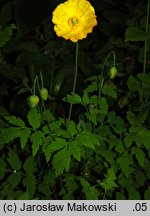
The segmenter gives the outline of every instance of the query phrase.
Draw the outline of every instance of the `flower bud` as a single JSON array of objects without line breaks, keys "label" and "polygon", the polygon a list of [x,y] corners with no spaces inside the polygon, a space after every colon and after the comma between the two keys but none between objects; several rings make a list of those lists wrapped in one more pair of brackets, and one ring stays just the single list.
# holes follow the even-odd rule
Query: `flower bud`
[{"label": "flower bud", "polygon": [[110,79],[114,79],[115,75],[116,77],[117,71],[117,70],[115,66],[112,66],[109,71],[109,73]]},{"label": "flower bud", "polygon": [[39,99],[37,95],[31,95],[29,98],[29,106],[32,108],[36,107],[39,102]]},{"label": "flower bud", "polygon": [[47,100],[48,96],[48,90],[46,88],[42,88],[40,91],[41,98],[44,100]]}]

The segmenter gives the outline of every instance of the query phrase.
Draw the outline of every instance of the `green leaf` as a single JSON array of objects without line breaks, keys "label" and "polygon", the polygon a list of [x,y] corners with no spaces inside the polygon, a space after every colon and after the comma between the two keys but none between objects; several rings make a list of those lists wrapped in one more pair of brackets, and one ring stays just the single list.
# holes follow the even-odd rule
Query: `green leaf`
[{"label": "green leaf", "polygon": [[46,138],[45,136],[44,142],[42,146],[42,151],[43,151],[46,158],[46,162],[48,162],[50,159],[52,153],[51,144],[52,140],[53,142],[53,138],[51,136],[47,136]]},{"label": "green leaf", "polygon": [[97,115],[99,114],[99,110],[96,108],[90,108],[89,112],[86,113],[86,116],[90,122],[91,121],[94,125],[97,125]]},{"label": "green leaf", "polygon": [[26,128],[21,131],[20,136],[21,147],[23,150],[26,145],[27,141],[30,136],[31,132],[30,128]]},{"label": "green leaf", "polygon": [[117,163],[122,170],[126,177],[127,177],[133,172],[133,168],[130,166],[132,163],[132,162],[130,157],[131,156],[126,153],[125,152],[122,156],[117,159]]},{"label": "green leaf", "polygon": [[18,156],[14,150],[10,149],[8,155],[8,161],[10,165],[13,169],[15,171],[20,169],[21,167],[21,163]]},{"label": "green leaf", "polygon": [[141,197],[139,192],[134,188],[130,188],[128,192],[129,195],[128,199],[131,200],[141,200]]},{"label": "green leaf", "polygon": [[29,192],[27,191],[22,194],[21,195],[18,199],[19,200],[29,200]]},{"label": "green leaf", "polygon": [[17,172],[12,174],[8,177],[7,181],[8,181],[10,185],[12,190],[18,186],[18,185],[21,181],[21,175]]},{"label": "green leaf", "polygon": [[39,184],[38,185],[38,191],[43,194],[44,194],[44,199],[47,199],[47,201],[50,197],[52,193],[50,186],[48,183],[43,182]]},{"label": "green leaf", "polygon": [[32,108],[29,112],[27,116],[29,123],[33,128],[34,129],[38,129],[40,127],[41,123],[41,116],[37,109],[36,108]]},{"label": "green leaf", "polygon": [[125,122],[121,117],[116,115],[115,112],[109,112],[108,116],[108,120],[110,124],[110,125],[113,129],[115,132],[115,133],[120,134],[124,133],[126,130],[126,126]]},{"label": "green leaf", "polygon": [[88,105],[90,102],[89,96],[88,95],[86,91],[85,90],[82,98],[82,102],[84,105]]},{"label": "green leaf", "polygon": [[92,85],[91,83],[86,89],[87,94],[88,93],[92,93],[93,92],[98,91],[97,82],[95,80],[93,83],[92,81]]},{"label": "green leaf", "polygon": [[65,147],[66,145],[67,147],[67,143],[65,139],[61,138],[57,137],[59,138],[55,138],[55,140],[50,143],[50,146],[51,152],[54,152],[59,150]]},{"label": "green leaf", "polygon": [[2,157],[0,159],[0,180],[3,179],[4,175],[5,177],[6,167],[6,163]]},{"label": "green leaf", "polygon": [[36,167],[36,163],[33,157],[29,156],[31,157],[27,158],[23,166],[24,170],[25,170],[27,175],[31,175],[37,170]]},{"label": "green leaf", "polygon": [[93,134],[87,131],[86,132],[85,131],[81,132],[80,134],[78,134],[76,139],[79,144],[84,146],[91,147],[89,148],[95,149],[95,146],[93,145],[100,145],[100,143],[98,138],[96,134]]},{"label": "green leaf", "polygon": [[1,144],[0,149],[4,148],[3,147],[3,145],[9,143],[9,142],[14,140],[15,138],[20,137],[21,129],[16,127],[11,127],[7,128],[1,128],[0,131],[0,141],[1,139],[0,146]]},{"label": "green leaf", "polygon": [[115,173],[113,169],[112,168],[108,169],[107,174],[106,176],[105,174],[106,179],[103,181],[102,185],[106,191],[111,190],[112,190],[117,187],[117,183],[116,185],[115,181],[117,178],[115,175]]},{"label": "green leaf", "polygon": [[70,120],[72,121],[68,121],[68,119],[66,123],[67,131],[69,133],[70,137],[72,137],[78,133],[77,128],[76,130],[76,126],[74,122],[75,121]]},{"label": "green leaf", "polygon": [[11,124],[12,124],[19,127],[25,127],[25,124],[23,120],[14,116],[5,116],[4,118]]},{"label": "green leaf", "polygon": [[32,199],[34,194],[35,194],[36,185],[36,181],[35,176],[31,175],[28,175],[23,179],[23,183],[26,188],[26,191],[30,192],[29,193],[29,199]]},{"label": "green leaf", "polygon": [[108,111],[108,104],[106,98],[102,97],[101,97],[99,101],[100,111],[100,113],[106,115]]},{"label": "green leaf", "polygon": [[145,190],[144,196],[144,200],[150,200],[150,185],[146,191]]},{"label": "green leaf", "polygon": [[136,135],[134,140],[136,143],[138,147],[144,146],[148,151],[149,156],[150,158],[150,153],[149,149],[150,149],[149,143],[150,139],[150,130],[146,128],[141,128],[143,129],[139,129]]},{"label": "green leaf", "polygon": [[67,148],[63,148],[63,149],[57,152],[54,156],[52,161],[53,167],[55,170],[56,176],[62,175],[61,174],[65,171],[63,170],[67,171],[69,170],[71,159],[69,152]]},{"label": "green leaf", "polygon": [[9,41],[12,35],[12,27],[10,26],[8,26],[6,27],[0,31],[0,47],[2,47],[6,44],[5,43]]},{"label": "green leaf", "polygon": [[145,155],[143,151],[141,149],[133,147],[132,149],[132,153],[135,154],[136,158],[138,160],[140,167],[141,165],[144,169],[145,159]]},{"label": "green leaf", "polygon": [[130,91],[133,92],[139,92],[139,90],[141,86],[141,85],[140,81],[136,79],[133,75],[130,75],[127,81],[127,85]]},{"label": "green leaf", "polygon": [[71,104],[82,104],[82,102],[81,98],[78,94],[74,93],[71,94],[73,95],[67,95],[65,100],[65,97],[63,100]]},{"label": "green leaf", "polygon": [[40,147],[40,145],[42,145],[44,137],[44,133],[43,135],[42,131],[38,131],[34,132],[31,136],[32,148],[32,153],[34,157],[38,151]]},{"label": "green leaf", "polygon": [[69,174],[64,178],[65,186],[66,190],[63,196],[63,200],[68,200],[69,198],[69,200],[74,198],[74,193],[72,192],[75,192],[78,188],[78,184],[77,184],[75,176],[71,174]]},{"label": "green leaf", "polygon": [[113,84],[109,84],[105,83],[102,89],[103,94],[106,95],[111,96],[109,97],[117,98],[117,93],[116,88]]},{"label": "green leaf", "polygon": [[72,154],[74,158],[79,161],[81,160],[81,158],[83,151],[82,147],[77,144],[79,143],[75,140],[74,140],[70,142],[69,145],[69,151],[71,156]]},{"label": "green leaf", "polygon": [[150,74],[148,73],[138,73],[137,75],[138,79],[139,79],[143,82],[149,84],[150,84]]},{"label": "green leaf", "polygon": [[150,37],[150,32],[144,32],[138,28],[136,27],[130,27],[126,29],[125,34],[125,42],[130,41],[141,41],[148,40]]},{"label": "green leaf", "polygon": [[92,187],[90,187],[88,191],[86,193],[86,200],[99,200],[99,192],[96,188]]},{"label": "green leaf", "polygon": [[147,117],[147,112],[139,115],[136,115],[130,111],[127,111],[127,118],[129,122],[132,126],[141,126],[145,121]]},{"label": "green leaf", "polygon": [[116,195],[116,200],[126,200],[126,198],[124,194],[122,193],[124,192],[117,192]]},{"label": "green leaf", "polygon": [[97,189],[93,187],[90,186],[89,182],[82,178],[80,180],[81,184],[83,187],[83,194],[84,192],[86,196],[86,200],[98,200],[99,193]]},{"label": "green leaf", "polygon": [[124,139],[125,145],[127,148],[130,148],[134,140],[134,136],[128,133],[127,133]]}]

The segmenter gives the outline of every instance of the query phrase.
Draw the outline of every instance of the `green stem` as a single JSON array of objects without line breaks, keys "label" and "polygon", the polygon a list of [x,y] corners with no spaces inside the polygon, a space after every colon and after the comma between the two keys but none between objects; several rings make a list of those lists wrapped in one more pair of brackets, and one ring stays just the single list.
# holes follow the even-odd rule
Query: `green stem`
[{"label": "green stem", "polygon": [[40,75],[42,88],[44,87],[43,80],[43,76],[41,71],[40,74]]},{"label": "green stem", "polygon": [[[146,71],[146,67],[147,53],[147,40],[145,40],[144,43],[144,51],[143,66],[143,73],[144,75]],[[149,22],[149,9],[150,5],[149,0],[148,0],[147,9],[147,14],[146,21],[145,32],[147,33],[148,32]],[[140,101],[142,105],[143,95],[143,81],[141,84],[141,88]]]},{"label": "green stem", "polygon": [[[75,65],[75,73],[73,87],[72,93],[75,93],[76,84],[78,71],[78,57],[79,45],[77,40],[76,46],[76,50]],[[69,115],[68,119],[70,120],[72,112],[72,104],[70,104]]]},{"label": "green stem", "polygon": [[35,91],[37,79],[38,78],[36,74],[36,76],[34,80],[33,91],[33,95],[35,95]]},{"label": "green stem", "polygon": [[52,94],[52,89],[53,83],[54,73],[55,61],[55,57],[53,57],[52,60],[52,67],[51,74],[50,87],[50,97]]},{"label": "green stem", "polygon": [[[104,73],[105,66],[107,61],[111,54],[112,54],[114,59],[113,61],[113,65],[115,68],[115,63],[116,59],[115,52],[113,51],[111,51],[107,56],[105,60],[102,68],[101,75],[99,76],[103,77]],[[104,81],[104,77],[103,79],[102,77],[99,90],[98,94],[98,98],[100,98],[103,85]]]}]

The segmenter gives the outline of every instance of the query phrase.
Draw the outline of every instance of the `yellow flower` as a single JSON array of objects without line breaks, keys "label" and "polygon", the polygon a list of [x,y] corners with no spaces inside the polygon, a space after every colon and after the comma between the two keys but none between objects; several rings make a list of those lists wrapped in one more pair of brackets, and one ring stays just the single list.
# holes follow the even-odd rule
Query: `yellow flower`
[{"label": "yellow flower", "polygon": [[69,39],[74,42],[78,42],[77,41],[87,37],[87,34],[92,32],[93,28],[93,27],[97,25],[97,22],[94,8],[92,6],[88,0],[67,0],[67,1],[57,6],[53,13],[53,17],[52,20],[54,24],[54,29],[57,35],[66,39],[67,40]]}]

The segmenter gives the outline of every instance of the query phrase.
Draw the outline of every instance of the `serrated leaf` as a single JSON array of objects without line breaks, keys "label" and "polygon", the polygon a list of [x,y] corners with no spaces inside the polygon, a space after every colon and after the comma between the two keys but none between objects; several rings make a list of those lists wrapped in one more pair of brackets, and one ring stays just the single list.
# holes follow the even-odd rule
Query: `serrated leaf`
[{"label": "serrated leaf", "polygon": [[78,133],[77,128],[76,130],[76,126],[74,122],[75,121],[70,120],[72,121],[67,121],[66,124],[68,134],[69,132],[70,137],[72,137]]},{"label": "serrated leaf", "polygon": [[131,166],[132,162],[130,157],[131,156],[126,153],[117,159],[117,163],[122,170],[126,177],[130,176],[128,175],[131,174],[133,172],[133,168]]},{"label": "serrated leaf", "polygon": [[90,102],[89,96],[88,95],[86,91],[85,90],[82,98],[82,102],[84,105],[88,105]]},{"label": "serrated leaf", "polygon": [[71,94],[73,95],[68,95],[67,94],[66,99],[62,99],[64,100],[71,104],[82,104],[82,102],[81,98],[78,94],[74,93]]},{"label": "serrated leaf", "polygon": [[0,47],[2,47],[6,44],[5,43],[9,41],[12,35],[12,27],[10,26],[8,26],[6,27],[0,31]]},{"label": "serrated leaf", "polygon": [[42,131],[38,131],[34,132],[31,136],[32,148],[32,153],[34,157],[38,151],[40,147],[40,145],[42,145],[44,137],[44,133],[43,135]]},{"label": "serrated leaf", "polygon": [[69,149],[70,155],[74,155],[72,156],[79,161],[81,160],[81,158],[83,150],[82,151],[81,146],[78,145],[77,141],[73,140],[75,141],[70,142],[69,147]]},{"label": "serrated leaf", "polygon": [[145,121],[147,117],[147,113],[144,113],[140,115],[136,115],[130,111],[127,111],[127,118],[129,122],[132,126],[141,126]]},{"label": "serrated leaf", "polygon": [[125,34],[125,42],[130,41],[141,41],[148,40],[150,37],[150,33],[148,32],[144,32],[138,28],[136,27],[130,27],[126,29]]},{"label": "serrated leaf", "polygon": [[80,178],[81,185],[87,190],[90,188],[90,185],[88,181],[83,178]]},{"label": "serrated leaf", "polygon": [[105,83],[102,89],[103,94],[106,95],[111,96],[109,97],[117,98],[117,92],[114,85]]},{"label": "serrated leaf", "polygon": [[57,152],[54,156],[52,161],[53,167],[55,170],[56,176],[57,176],[61,175],[64,171],[68,171],[70,166],[71,158],[69,152],[67,148],[63,148],[63,149]]},{"label": "serrated leaf", "polygon": [[21,163],[18,156],[14,150],[10,149],[8,155],[8,161],[10,165],[13,169],[14,171],[15,169],[15,171],[20,169],[21,167]]},{"label": "serrated leaf", "polygon": [[34,128],[32,129],[38,129],[40,127],[41,123],[41,116],[37,109],[36,108],[32,108],[29,112],[27,116],[29,124]]},{"label": "serrated leaf", "polygon": [[19,127],[25,127],[25,124],[23,120],[14,116],[5,116],[4,118],[11,124],[12,124]]},{"label": "serrated leaf", "polygon": [[113,169],[112,168],[108,169],[107,174],[106,176],[105,174],[106,178],[105,180],[104,180],[102,185],[106,191],[111,190],[117,187],[117,183],[116,185],[115,181],[117,177],[116,178],[115,173]]},{"label": "serrated leaf", "polygon": [[44,194],[44,199],[49,199],[50,195],[51,197],[52,192],[49,184],[44,182],[43,182],[39,184],[38,185],[38,191],[43,194]]},{"label": "serrated leaf", "polygon": [[98,87],[96,81],[94,81],[93,83],[92,81],[92,85],[91,83],[86,89],[87,94],[88,93],[92,93],[93,92],[98,91]]},{"label": "serrated leaf", "polygon": [[31,175],[30,176],[28,175],[23,179],[23,183],[26,188],[26,191],[30,192],[29,193],[29,199],[32,199],[34,194],[35,194],[36,185],[36,181],[35,176]]},{"label": "serrated leaf", "polygon": [[50,145],[53,140],[54,139],[50,136],[46,136],[48,137],[45,137],[44,142],[42,146],[42,151],[43,151],[46,158],[46,161],[47,163],[50,159],[52,152],[51,145]]},{"label": "serrated leaf", "polygon": [[20,134],[20,139],[21,147],[23,150],[26,145],[27,141],[30,136],[31,132],[30,128],[26,128],[22,130]]},{"label": "serrated leaf", "polygon": [[125,145],[128,149],[132,144],[134,140],[134,136],[128,133],[127,133],[124,139]]},{"label": "serrated leaf", "polygon": [[99,192],[96,188],[92,187],[90,187],[88,191],[86,193],[86,200],[99,200]]},{"label": "serrated leaf", "polygon": [[91,187],[88,181],[82,178],[80,178],[81,185],[83,186],[83,193],[85,193],[86,199],[89,200],[97,200],[99,195],[99,193],[97,189],[93,187]]},{"label": "serrated leaf", "polygon": [[65,119],[61,118],[59,120],[52,122],[51,121],[50,128],[53,132],[54,131],[60,128],[60,126],[64,124],[64,120]]},{"label": "serrated leaf", "polygon": [[26,174],[31,175],[36,171],[36,163],[33,157],[29,156],[31,157],[27,158],[23,166],[23,167],[26,172]]},{"label": "serrated leaf", "polygon": [[17,186],[21,181],[21,175],[17,172],[12,174],[8,177],[7,181],[8,181],[10,185],[12,190],[17,187]]},{"label": "serrated leaf", "polygon": [[55,138],[55,140],[51,142],[50,146],[51,150],[51,152],[54,152],[63,148],[63,147],[67,146],[67,143],[65,139],[61,138],[57,137],[59,138]]},{"label": "serrated leaf", "polygon": [[145,155],[143,151],[141,149],[133,147],[132,149],[132,153],[135,154],[136,158],[137,159],[140,166],[144,167],[145,159]]},{"label": "serrated leaf", "polygon": [[100,113],[106,115],[108,111],[108,104],[106,98],[102,97],[101,97],[99,101],[100,111]]},{"label": "serrated leaf", "polygon": [[95,149],[95,146],[93,145],[98,145],[100,144],[98,139],[96,135],[97,134],[93,134],[87,131],[87,132],[84,131],[82,132],[81,133],[77,135],[77,142],[81,145],[89,147],[93,149]]},{"label": "serrated leaf", "polygon": [[17,127],[10,127],[8,128],[1,128],[0,131],[0,141],[1,139],[0,145],[0,149],[2,149],[4,144],[10,143],[9,142],[14,140],[15,138],[20,137],[21,129]]},{"label": "serrated leaf", "polygon": [[150,135],[150,130],[146,128],[142,128],[140,129],[139,129],[135,137],[134,141],[135,141],[137,146],[139,147],[144,146],[148,151],[149,157],[150,155],[149,147]]}]

